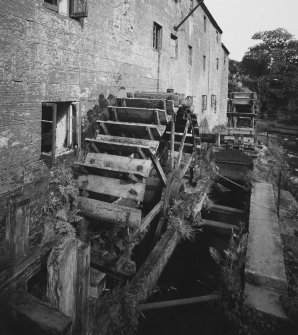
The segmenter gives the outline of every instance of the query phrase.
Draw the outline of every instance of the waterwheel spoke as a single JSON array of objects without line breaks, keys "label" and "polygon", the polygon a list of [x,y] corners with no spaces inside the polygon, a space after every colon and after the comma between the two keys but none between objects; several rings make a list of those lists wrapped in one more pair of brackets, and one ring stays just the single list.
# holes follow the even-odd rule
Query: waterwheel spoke
[{"label": "waterwheel spoke", "polygon": [[178,169],[181,163],[183,152],[185,141],[188,131],[190,125],[190,121],[188,117],[186,123],[185,127],[184,132],[179,148],[178,158],[177,160],[176,169]]},{"label": "waterwheel spoke", "polygon": [[171,122],[171,150],[170,154],[171,162],[171,171],[175,171],[174,170],[175,165],[174,167],[175,162],[174,155],[175,139],[175,117],[173,114]]}]

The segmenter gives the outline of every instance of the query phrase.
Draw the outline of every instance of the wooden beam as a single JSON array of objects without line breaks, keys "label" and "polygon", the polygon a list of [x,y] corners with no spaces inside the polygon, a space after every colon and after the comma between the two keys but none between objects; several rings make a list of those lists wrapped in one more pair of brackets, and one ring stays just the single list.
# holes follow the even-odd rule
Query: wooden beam
[{"label": "wooden beam", "polygon": [[219,205],[215,204],[212,204],[211,208],[209,208],[210,211],[214,211],[227,214],[238,214],[242,215],[246,213],[244,212],[246,211],[238,209],[224,206]]},{"label": "wooden beam", "polygon": [[180,165],[182,157],[183,151],[185,140],[188,130],[189,126],[190,126],[190,122],[189,119],[187,119],[185,127],[183,136],[181,142],[179,150],[179,152],[177,160],[176,168],[178,168]]},{"label": "wooden beam", "polygon": [[150,148],[147,146],[140,145],[137,140],[138,139],[134,139],[134,143],[133,145],[131,141],[124,141],[121,143],[115,141],[109,140],[102,140],[92,139],[86,138],[85,141],[88,142],[95,143],[99,146],[97,146],[98,151],[102,152],[103,153],[115,154],[117,155],[122,154],[127,156],[133,154],[138,153],[139,149],[145,150],[144,151],[144,152],[148,152],[148,156]]},{"label": "wooden beam", "polygon": [[[135,98],[125,98],[126,106],[127,107],[150,108],[148,109],[162,109],[166,110],[164,107],[165,100],[161,99],[155,99]],[[121,100],[123,99],[117,98],[117,105],[120,106],[124,106],[122,105],[121,104]]]},{"label": "wooden beam", "polygon": [[214,302],[219,300],[219,298],[218,294],[213,294],[209,295],[190,298],[188,298],[175,300],[163,301],[159,302],[147,303],[139,304],[138,307],[141,311],[153,310],[165,308],[169,308],[188,305],[205,303],[210,302]]},{"label": "wooden beam", "polygon": [[141,225],[138,231],[138,232],[142,232],[146,230],[149,225],[150,225],[153,220],[160,212],[162,208],[163,203],[161,200],[149,213],[142,221]]},{"label": "wooden beam", "polygon": [[105,142],[114,143],[135,145],[143,147],[149,147],[155,154],[158,149],[160,142],[155,140],[150,140],[135,138],[131,138],[116,136],[107,135],[103,135],[99,134],[96,138],[95,141]]},{"label": "wooden beam", "polygon": [[12,300],[9,306],[12,312],[13,320],[16,325],[25,332],[29,334],[59,335],[67,335],[70,333],[72,322],[71,318],[46,304],[27,292],[19,291],[13,295]]},{"label": "wooden beam", "polygon": [[75,164],[81,166],[85,167],[89,167],[113,171],[124,173],[130,173],[144,177],[148,177],[152,166],[151,160],[147,159],[138,159],[127,157],[106,154],[88,153],[85,159],[85,163],[76,162]]},{"label": "wooden beam", "polygon": [[228,224],[221,222],[204,219],[202,221],[202,225],[211,229],[211,230],[220,234],[227,235],[231,235],[232,231],[236,231],[239,229],[235,226],[230,224]]},{"label": "wooden beam", "polygon": [[161,166],[159,161],[155,155],[151,154],[151,159],[161,179],[164,185],[165,187],[167,183],[167,178]]},{"label": "wooden beam", "polygon": [[101,176],[88,174],[90,175],[85,175],[79,176],[78,181],[79,188],[83,189],[87,191],[119,197],[124,198],[132,199],[138,201],[142,201],[144,197],[145,189],[145,183],[132,183],[132,182],[119,179],[109,178]]},{"label": "wooden beam", "polygon": [[79,207],[82,215],[93,218],[102,222],[113,224],[120,224],[125,225],[131,227],[140,227],[142,216],[142,211],[137,209],[104,202],[82,197],[78,198],[79,203]]},{"label": "wooden beam", "polygon": [[140,123],[127,122],[123,122],[103,121],[99,120],[97,122],[100,127],[106,126],[110,134],[116,136],[120,136],[118,135],[134,138],[134,137],[142,139],[150,139],[146,130],[148,126],[149,127],[155,139],[158,140],[162,137],[167,127],[163,125],[157,126],[159,125]]},{"label": "wooden beam", "polygon": [[[166,125],[168,121],[166,111],[161,109],[150,109],[146,108],[128,107],[116,107],[108,106],[108,110],[111,120],[115,121],[126,122],[134,122],[145,123],[149,124],[154,123],[158,125],[161,124]],[[156,113],[157,113],[160,123],[156,122]]]}]

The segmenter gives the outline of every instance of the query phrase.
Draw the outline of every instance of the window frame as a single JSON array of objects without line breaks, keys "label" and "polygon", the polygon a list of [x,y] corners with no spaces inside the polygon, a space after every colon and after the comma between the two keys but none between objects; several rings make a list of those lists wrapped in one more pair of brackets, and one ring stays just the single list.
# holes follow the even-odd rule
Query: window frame
[{"label": "window frame", "polygon": [[[80,152],[81,148],[81,126],[80,109],[80,105],[78,101],[69,101],[69,107],[67,113],[67,135],[66,133],[67,139],[67,147],[73,145],[72,141],[73,129],[72,125],[73,125],[74,110],[75,110],[76,120],[76,126],[75,133],[76,131],[78,151]],[[41,151],[41,156],[46,157],[51,157],[52,164],[54,164],[56,160],[57,154],[56,156],[57,132],[57,120],[58,102],[42,102],[42,109],[44,106],[52,108],[52,121],[46,120],[41,119],[41,123],[51,123],[52,127],[51,150],[49,153]],[[42,128],[41,130],[41,147],[42,145]],[[72,147],[69,152],[74,151]]]},{"label": "window frame", "polygon": [[175,44],[174,48],[172,44],[171,45],[171,52],[173,47],[174,50],[174,57],[173,55],[169,56],[173,59],[177,59],[178,57],[178,37],[176,35],[172,34],[170,36],[170,40],[171,44],[173,40],[175,43]]},{"label": "window frame", "polygon": [[211,108],[215,108],[214,109],[216,113],[217,105],[217,96],[214,94],[212,94],[211,97]]},{"label": "window frame", "polygon": [[[66,15],[71,18],[75,19],[88,17],[88,0],[66,0],[68,3],[68,13],[62,13],[61,11],[61,14]],[[43,1],[43,5],[44,7],[53,11],[57,13],[60,13],[60,9],[59,5],[58,0],[52,0],[53,3],[54,1],[55,3],[56,4],[52,4],[46,1],[51,1],[51,0],[44,0]],[[81,6],[85,7],[84,8],[84,9],[80,11],[76,11],[75,8],[79,1],[82,1]]]},{"label": "window frame", "polygon": [[208,104],[208,102],[207,95],[202,95],[202,108],[203,112],[205,110],[207,110]]},{"label": "window frame", "polygon": [[203,55],[203,70],[205,73],[206,69],[206,55]]},{"label": "window frame", "polygon": [[193,47],[190,45],[188,45],[188,62],[191,67],[193,64]]},{"label": "window frame", "polygon": [[44,0],[43,2],[43,6],[57,13],[59,12],[58,0],[53,0],[51,1],[56,3],[57,4],[52,4],[48,2],[46,1],[48,0]]},{"label": "window frame", "polygon": [[163,30],[162,26],[157,23],[158,22],[153,21],[153,50],[160,52],[162,48],[162,38]]}]

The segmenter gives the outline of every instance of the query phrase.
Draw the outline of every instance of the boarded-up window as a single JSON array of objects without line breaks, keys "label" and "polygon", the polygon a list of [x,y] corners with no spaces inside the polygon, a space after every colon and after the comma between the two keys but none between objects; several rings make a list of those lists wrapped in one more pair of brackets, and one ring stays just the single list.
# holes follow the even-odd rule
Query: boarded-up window
[{"label": "boarded-up window", "polygon": [[170,57],[173,58],[177,58],[178,56],[178,39],[175,35],[171,34],[170,45]]},{"label": "boarded-up window", "polygon": [[70,0],[70,16],[74,18],[80,18],[87,17],[88,15],[88,1],[86,0]]},{"label": "boarded-up window", "polygon": [[202,95],[202,110],[206,110],[207,108],[207,95]]},{"label": "boarded-up window", "polygon": [[153,24],[153,49],[160,51],[162,46],[162,26],[161,26],[155,22]]}]

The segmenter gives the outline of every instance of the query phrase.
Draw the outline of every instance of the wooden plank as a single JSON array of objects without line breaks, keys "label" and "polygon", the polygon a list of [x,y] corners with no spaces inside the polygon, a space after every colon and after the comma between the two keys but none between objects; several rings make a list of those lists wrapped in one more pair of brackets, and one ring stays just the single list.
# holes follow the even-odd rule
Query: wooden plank
[{"label": "wooden plank", "polygon": [[104,202],[82,197],[78,198],[79,203],[79,207],[82,215],[96,219],[106,223],[113,224],[121,224],[126,225],[130,227],[139,227],[141,223],[142,215],[142,211],[137,209]]},{"label": "wooden plank", "polygon": [[166,100],[160,99],[155,99],[135,98],[127,98],[123,99],[119,98],[117,100],[117,105],[120,106],[124,106],[123,104],[123,100],[125,101],[126,105],[126,107],[134,107],[145,108],[149,108],[156,109],[154,108],[161,109],[165,109],[164,106],[164,101]]},{"label": "wooden plank", "polygon": [[107,141],[103,140],[92,139],[86,138],[85,141],[93,143],[94,145],[96,144],[97,151],[103,153],[107,153],[112,154],[130,156],[128,155],[140,153],[139,152],[140,148],[141,149],[149,156],[149,147],[140,145],[137,143],[137,139],[135,140],[135,144],[125,143],[114,142],[106,140]]},{"label": "wooden plank", "polygon": [[88,153],[85,160],[85,163],[75,162],[76,165],[88,168],[96,168],[110,171],[114,171],[122,173],[126,173],[133,174],[144,177],[148,177],[152,166],[151,160],[147,159],[138,159],[127,157],[106,154]]},{"label": "wooden plank", "polygon": [[149,213],[142,221],[141,225],[138,231],[138,232],[142,232],[145,231],[150,224],[156,216],[160,213],[161,209],[162,209],[163,201],[160,201]]},{"label": "wooden plank", "polygon": [[168,122],[166,111],[159,109],[151,109],[131,107],[116,107],[108,106],[108,110],[110,117],[110,119],[114,121],[127,122],[154,124],[160,124],[156,120],[155,113],[158,112],[159,119],[161,124],[166,125]]},{"label": "wooden plank", "polygon": [[142,312],[148,310],[154,310],[158,309],[175,307],[195,304],[199,304],[209,302],[214,302],[219,300],[219,295],[217,294],[213,294],[209,295],[203,296],[189,298],[174,300],[164,301],[149,303],[140,304],[138,307]]},{"label": "wooden plank", "polygon": [[97,122],[100,127],[104,126],[109,130],[110,135],[126,137],[134,138],[147,139],[151,139],[147,130],[149,127],[155,139],[158,140],[162,137],[167,127],[163,125],[158,126],[158,125],[138,123],[117,122],[109,121],[103,121],[99,120]]},{"label": "wooden plank", "polygon": [[114,143],[121,143],[126,144],[137,145],[142,147],[146,147],[150,148],[155,154],[157,151],[160,143],[159,141],[142,139],[136,138],[131,138],[116,136],[102,135],[98,134],[96,138],[96,141],[104,141],[104,142],[108,141]]},{"label": "wooden plank", "polygon": [[131,199],[138,201],[143,201],[145,190],[146,183],[133,183],[127,180],[109,178],[101,176],[89,174],[90,175],[85,175],[79,176],[78,181],[79,188],[83,189],[87,191],[114,196],[122,198],[126,198]]},{"label": "wooden plank", "polygon": [[15,325],[18,325],[19,329],[29,334],[52,335],[66,335],[70,333],[72,322],[71,318],[46,304],[27,292],[19,291],[13,295],[13,296],[9,306],[12,312],[13,321]]}]

